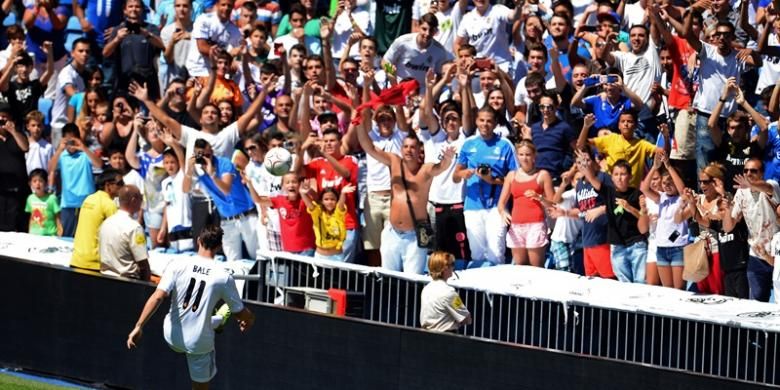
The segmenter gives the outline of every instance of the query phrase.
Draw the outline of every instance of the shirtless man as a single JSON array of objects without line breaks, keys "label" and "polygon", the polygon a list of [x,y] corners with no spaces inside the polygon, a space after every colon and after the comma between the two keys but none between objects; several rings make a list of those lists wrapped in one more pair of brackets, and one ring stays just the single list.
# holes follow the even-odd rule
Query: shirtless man
[{"label": "shirtless man", "polygon": [[421,164],[422,143],[412,131],[403,141],[400,156],[377,149],[367,134],[371,123],[371,110],[363,110],[362,128],[357,132],[360,145],[367,154],[390,168],[391,184],[390,223],[385,225],[381,238],[381,247],[382,267],[393,270],[420,274],[424,272],[427,250],[418,246],[415,231],[415,222],[407,201],[407,195],[411,204],[414,216],[419,221],[428,220],[427,207],[429,190],[433,177],[443,172],[451,165],[455,152],[454,148],[444,148],[443,159],[437,164]]}]

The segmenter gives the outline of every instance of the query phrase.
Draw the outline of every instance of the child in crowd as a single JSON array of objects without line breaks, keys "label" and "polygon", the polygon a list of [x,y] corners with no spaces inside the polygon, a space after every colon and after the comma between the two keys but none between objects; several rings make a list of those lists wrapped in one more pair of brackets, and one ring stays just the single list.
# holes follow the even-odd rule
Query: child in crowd
[{"label": "child in crowd", "polygon": [[26,154],[26,165],[28,174],[37,169],[46,170],[54,152],[52,146],[47,140],[43,138],[44,115],[38,111],[32,111],[25,116],[25,127],[27,131],[29,148]]},{"label": "child in crowd", "polygon": [[[656,256],[657,267],[662,286],[682,289],[684,285],[682,274],[684,262],[683,249],[688,242],[688,225],[684,215],[683,201],[680,195],[684,190],[685,186],[679,175],[671,165],[663,152],[659,151],[656,155],[652,168],[641,185],[641,190],[646,197],[659,205],[655,240],[657,245]],[[665,170],[661,172],[661,181],[662,191],[653,190],[650,186],[650,181],[656,171],[660,169],[663,164]]]},{"label": "child in crowd", "polygon": [[43,96],[49,81],[55,73],[53,61],[53,52],[52,43],[48,41],[44,43],[44,50],[47,55],[47,64],[45,72],[37,79],[32,80],[31,75],[34,68],[33,58],[27,53],[22,52],[9,60],[0,79],[0,91],[2,91],[13,111],[16,119],[17,128],[21,128],[22,121],[28,113],[36,109],[39,99]]},{"label": "child in crowd", "polygon": [[104,154],[108,159],[108,165],[123,174],[123,183],[136,186],[143,194],[143,179],[135,169],[130,169],[125,158],[124,151],[117,149],[110,149]]},{"label": "child in crowd", "polygon": [[579,218],[568,216],[568,211],[577,208],[576,191],[572,184],[582,179],[575,165],[568,171],[563,173],[561,177],[561,183],[556,190],[553,200],[556,206],[548,210],[548,216],[555,219],[555,224],[550,237],[550,246],[555,270],[567,271],[584,274],[581,263],[574,261],[575,255],[581,256],[581,247],[579,237],[584,222]]},{"label": "child in crowd", "polygon": [[306,256],[311,256],[314,254],[315,242],[315,237],[313,229],[313,223],[310,215],[306,210],[306,205],[299,194],[301,180],[297,173],[288,173],[282,177],[282,186],[286,194],[275,196],[270,198],[270,204],[278,211],[281,230],[282,246],[284,251]]},{"label": "child in crowd", "polygon": [[30,234],[45,236],[62,236],[62,227],[60,219],[60,206],[55,194],[46,193],[47,173],[44,169],[34,169],[30,174],[30,185],[32,192],[28,197],[26,201],[25,212],[30,213],[29,230]]},{"label": "child in crowd", "polygon": [[310,197],[310,187],[306,184],[300,188],[301,196],[312,219],[316,245],[315,258],[339,261],[343,261],[342,246],[347,234],[345,220],[347,210],[345,203],[347,194],[355,191],[356,187],[350,184],[342,188],[340,192],[331,187],[324,189],[321,193],[319,204]]},{"label": "child in crowd", "polygon": [[157,240],[159,242],[169,242],[170,248],[179,252],[190,250],[193,248],[190,199],[189,194],[185,194],[182,189],[184,172],[181,168],[184,162],[183,150],[180,144],[172,143],[170,148],[163,150],[163,166],[167,176],[162,182],[162,194],[165,204],[163,212],[162,224],[159,230]]},{"label": "child in crowd", "polygon": [[62,129],[62,136],[57,149],[49,164],[49,186],[53,188],[55,181],[55,171],[59,169],[62,189],[61,194],[61,217],[63,229],[62,237],[73,237],[76,229],[78,211],[87,196],[95,192],[95,187],[93,175],[93,170],[102,168],[103,163],[100,158],[84,145],[79,136],[79,129],[74,123],[68,123]]},{"label": "child in crowd", "polygon": [[[656,258],[657,245],[656,242],[656,231],[658,219],[659,206],[657,202],[646,197],[640,198],[640,208],[641,212],[647,215],[649,219],[648,240],[648,246],[646,262],[646,283],[652,285],[660,285],[660,280],[657,267]],[[662,192],[661,179],[661,173],[657,170],[648,174],[649,180],[649,185],[651,189],[657,192]]]},{"label": "child in crowd", "polygon": [[[143,218],[144,224],[149,231],[152,247],[162,246],[164,242],[157,241],[160,234],[163,216],[163,211],[165,204],[162,194],[162,182],[166,175],[166,170],[163,166],[163,152],[167,146],[178,143],[167,130],[163,131],[161,126],[156,120],[145,118],[139,114],[134,118],[135,124],[124,155],[129,165],[136,171],[142,183],[139,188],[144,196]],[[138,144],[143,143],[147,144],[147,148],[138,148]]]}]

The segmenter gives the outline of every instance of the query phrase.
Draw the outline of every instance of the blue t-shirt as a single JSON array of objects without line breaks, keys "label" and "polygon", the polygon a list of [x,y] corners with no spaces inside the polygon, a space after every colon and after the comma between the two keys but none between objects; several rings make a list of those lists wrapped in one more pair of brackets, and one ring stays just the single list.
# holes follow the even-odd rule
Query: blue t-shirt
[{"label": "blue t-shirt", "polygon": [[80,112],[82,105],[84,101],[85,92],[79,92],[71,96],[68,102],[68,105],[73,107],[74,109],[75,116],[77,117]]},{"label": "blue t-shirt", "polygon": [[80,208],[83,202],[87,196],[95,192],[94,181],[92,171],[92,164],[90,159],[84,152],[78,151],[72,154],[65,151],[59,157],[57,169],[60,169],[62,190],[61,197],[61,208]]},{"label": "blue t-shirt", "polygon": [[90,32],[89,37],[95,40],[99,47],[103,47],[104,43],[104,38],[103,33],[107,28],[119,25],[123,18],[123,10],[124,0],[79,0],[80,5],[84,11],[85,17],[93,26],[93,30]]},{"label": "blue t-shirt", "polygon": [[617,130],[619,117],[621,113],[634,107],[628,97],[621,95],[616,104],[611,104],[608,99],[602,99],[600,94],[586,97],[583,101],[585,108],[585,112],[593,113],[595,117],[595,123],[590,131],[595,132],[602,128],[609,128],[613,130]]},{"label": "blue t-shirt", "polygon": [[[571,81],[571,77],[572,69],[569,62],[568,51],[559,51],[559,56],[558,61],[561,66],[562,72],[567,80]],[[590,51],[588,50],[589,44],[583,41],[581,41],[578,47],[577,54],[581,57],[587,60],[591,59]],[[548,35],[544,40],[545,47],[550,48],[555,46],[552,37]],[[548,54],[548,59],[545,65],[545,70],[548,74],[552,74],[551,65],[551,59]],[[573,38],[569,38],[569,44],[573,43]]]},{"label": "blue t-shirt", "polygon": [[[592,222],[584,222],[582,232],[583,248],[593,247],[608,243],[607,238],[608,218],[605,212]],[[584,212],[605,205],[605,200],[588,181],[584,179],[580,179],[576,185],[576,199],[579,211]],[[603,185],[612,185],[610,176],[603,172],[600,172],[596,175]]]},{"label": "blue t-shirt", "polygon": [[[50,18],[39,15],[34,19],[34,23],[32,27],[27,29],[26,42],[28,50],[33,53],[35,62],[45,64],[48,58],[42,48],[44,41],[51,41],[53,45],[53,58],[55,61],[67,54],[64,46],[65,42],[65,35],[64,30],[55,31]],[[57,16],[62,15],[70,18],[72,8],[69,2],[62,0],[54,8],[55,12]],[[25,8],[32,11],[36,8],[31,4]]]},{"label": "blue t-shirt", "polygon": [[[505,177],[509,172],[517,169],[517,165],[514,147],[510,141],[497,135],[488,140],[483,139],[481,135],[475,134],[467,139],[462,146],[457,162],[465,167],[476,171],[481,164],[490,165],[492,177]],[[481,210],[496,207],[501,190],[501,185],[491,185],[480,178],[476,173],[465,182],[466,189],[464,206],[464,210]]]},{"label": "blue t-shirt", "polygon": [[573,129],[565,122],[559,120],[547,129],[543,129],[541,121],[531,125],[532,139],[536,149],[536,157],[535,166],[539,169],[547,170],[554,177],[558,177],[565,170],[571,166],[571,157],[572,151],[570,145],[577,137]]},{"label": "blue t-shirt", "polygon": [[[768,127],[767,142],[764,151],[763,160],[765,167],[764,179],[780,181],[780,135],[778,131],[777,121],[773,121]],[[754,125],[751,134],[751,138],[757,136],[759,132],[758,126]]]},{"label": "blue t-shirt", "polygon": [[216,163],[216,176],[221,178],[226,173],[233,176],[231,189],[228,195],[224,194],[207,174],[200,176],[199,179],[208,192],[214,202],[221,217],[226,218],[235,216],[239,214],[253,209],[254,205],[250,195],[246,187],[242,184],[240,176],[230,160],[220,157],[216,157],[212,161]]}]

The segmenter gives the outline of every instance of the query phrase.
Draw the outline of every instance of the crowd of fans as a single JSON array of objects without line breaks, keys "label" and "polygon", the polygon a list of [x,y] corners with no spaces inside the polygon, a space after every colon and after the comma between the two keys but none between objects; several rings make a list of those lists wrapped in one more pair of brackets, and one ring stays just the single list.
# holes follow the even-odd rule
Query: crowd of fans
[{"label": "crowd of fans", "polygon": [[[615,0],[498,0],[350,0],[283,2],[268,0],[77,1],[27,0],[2,3],[2,12],[15,14],[17,23],[3,28],[7,46],[0,54],[0,92],[0,229],[75,238],[73,267],[101,270],[102,221],[118,210],[111,197],[146,233],[127,240],[173,251],[192,251],[195,238],[206,225],[222,225],[224,257],[231,260],[273,250],[423,274],[430,251],[446,251],[468,268],[510,262],[683,289],[684,248],[697,240],[708,240],[709,276],[692,286],[699,291],[767,301],[772,289],[774,259],[779,256],[780,144],[777,121],[780,110],[780,3],[763,0]],[[265,154],[278,147],[291,152],[291,172],[274,177],[264,165]],[[145,251],[129,250],[126,256],[145,257]],[[133,205],[136,188],[144,201]],[[76,20],[81,31],[68,30]]]}]

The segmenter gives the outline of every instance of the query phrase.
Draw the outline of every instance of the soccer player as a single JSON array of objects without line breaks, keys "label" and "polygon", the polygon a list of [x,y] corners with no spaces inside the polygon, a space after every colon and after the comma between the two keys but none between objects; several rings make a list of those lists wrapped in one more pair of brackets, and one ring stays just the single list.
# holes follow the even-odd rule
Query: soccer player
[{"label": "soccer player", "polygon": [[214,342],[214,328],[225,321],[211,319],[213,311],[219,300],[224,300],[231,312],[235,314],[242,332],[247,330],[254,324],[254,315],[243,305],[233,279],[224,269],[212,261],[222,242],[222,229],[217,226],[209,226],[204,229],[198,238],[199,249],[197,255],[191,261],[172,262],[165,270],[157,288],[145,305],[138,321],[128,337],[127,344],[129,349],[135,348],[142,338],[142,329],[166,297],[171,296],[172,303],[163,325],[165,339],[174,351],[186,354],[193,389],[208,389],[209,383],[216,373]]}]

